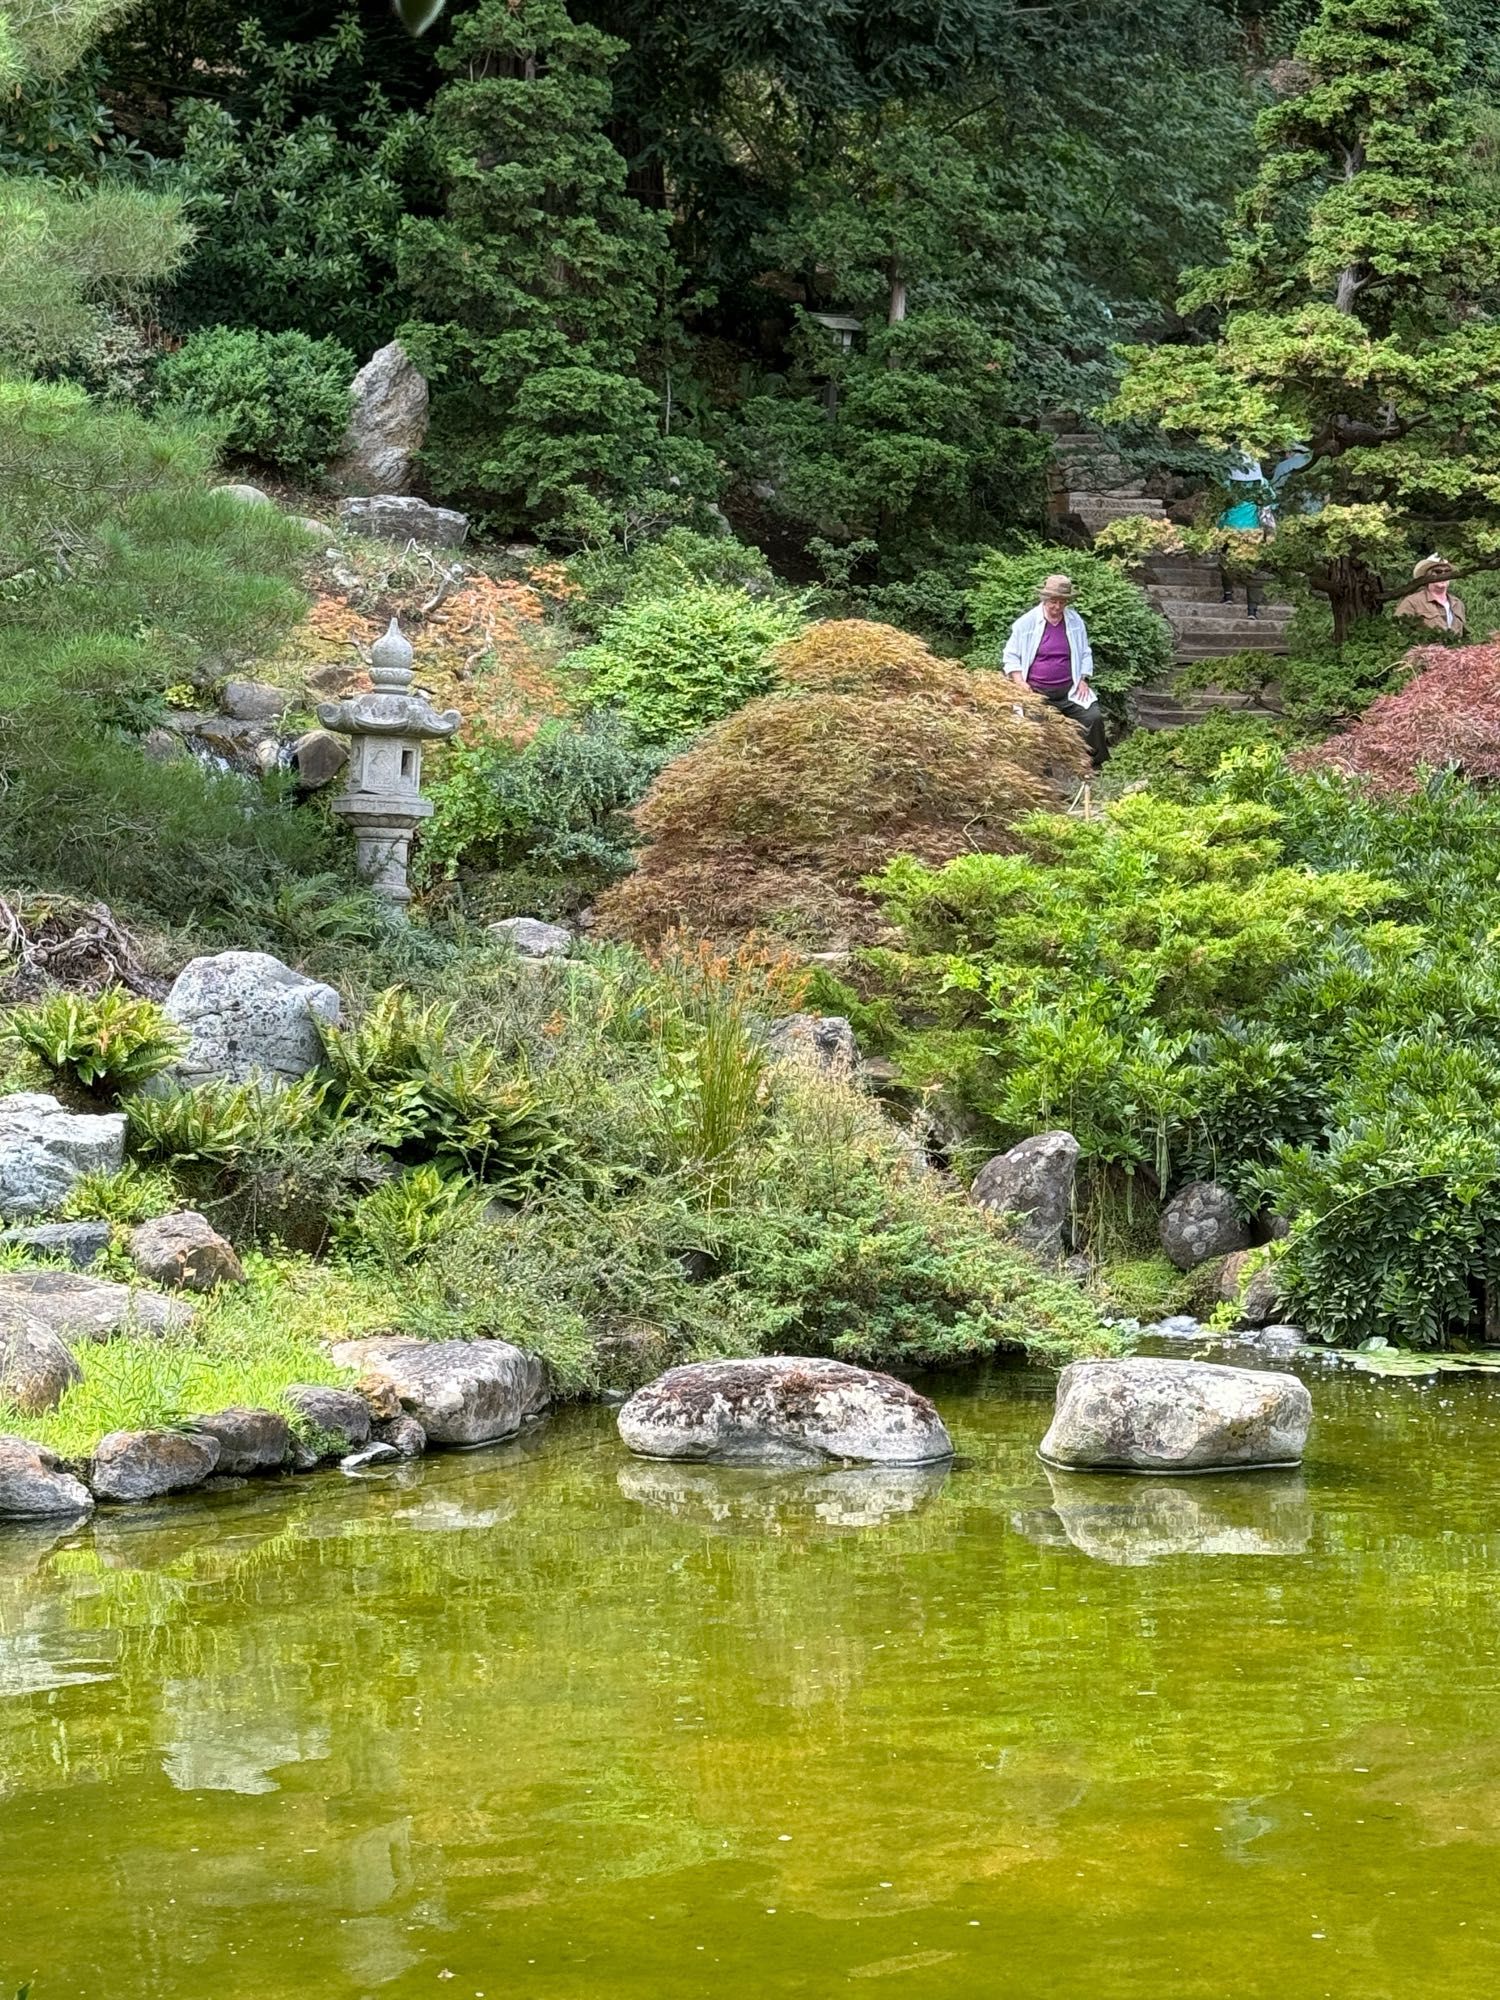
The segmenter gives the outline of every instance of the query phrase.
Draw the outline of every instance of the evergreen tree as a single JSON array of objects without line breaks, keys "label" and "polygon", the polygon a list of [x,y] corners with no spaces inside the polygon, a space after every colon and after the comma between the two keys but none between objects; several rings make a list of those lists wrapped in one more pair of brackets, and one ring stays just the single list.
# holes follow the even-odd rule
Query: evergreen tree
[{"label": "evergreen tree", "polygon": [[612,102],[608,73],[620,45],[594,29],[573,24],[560,0],[483,0],[460,21],[440,61],[454,76],[433,101],[433,127],[446,185],[445,213],[438,219],[413,218],[401,233],[401,277],[419,313],[404,335],[434,380],[433,426],[427,457],[435,487],[472,505],[497,527],[536,527],[570,536],[595,535],[672,504],[669,484],[683,494],[712,477],[706,452],[664,435],[661,400],[637,373],[666,332],[667,304],[676,280],[662,220],[627,195],[625,163],[604,133]]},{"label": "evergreen tree", "polygon": [[1221,314],[1219,338],[1206,345],[1132,349],[1114,415],[1153,422],[1219,447],[1244,447],[1270,463],[1297,446],[1309,459],[1288,481],[1270,565],[1329,599],[1340,643],[1354,621],[1405,589],[1412,557],[1437,547],[1464,568],[1500,568],[1500,326],[1481,309],[1500,281],[1500,231],[1476,205],[1455,90],[1459,61],[1440,0],[1327,0],[1296,46],[1297,92],[1261,115],[1262,165],[1227,234],[1227,262],[1189,277],[1183,308]]}]

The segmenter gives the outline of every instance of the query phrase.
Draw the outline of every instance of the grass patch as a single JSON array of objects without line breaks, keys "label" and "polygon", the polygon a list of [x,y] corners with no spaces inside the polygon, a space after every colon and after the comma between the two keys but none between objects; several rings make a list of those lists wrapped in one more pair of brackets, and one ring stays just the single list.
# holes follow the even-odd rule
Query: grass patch
[{"label": "grass patch", "polygon": [[103,1436],[114,1430],[171,1427],[230,1406],[264,1407],[288,1413],[283,1392],[295,1383],[345,1385],[352,1377],[329,1360],[328,1342],[378,1332],[390,1325],[386,1289],[353,1271],[303,1258],[278,1260],[248,1252],[246,1285],[222,1290],[200,1306],[191,1327],[164,1338],[128,1337],[79,1349],[84,1376],[49,1413],[26,1414],[0,1402],[0,1432],[32,1438],[70,1460],[86,1459]]}]

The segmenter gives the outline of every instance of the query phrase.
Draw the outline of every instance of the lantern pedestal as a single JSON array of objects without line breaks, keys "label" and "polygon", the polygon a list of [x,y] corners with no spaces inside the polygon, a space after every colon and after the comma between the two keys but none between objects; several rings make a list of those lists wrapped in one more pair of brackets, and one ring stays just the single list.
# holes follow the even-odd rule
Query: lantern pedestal
[{"label": "lantern pedestal", "polygon": [[420,794],[423,741],[451,738],[461,723],[458,710],[436,712],[423,696],[411,693],[413,651],[393,618],[385,635],[371,648],[371,692],[319,705],[318,716],[325,727],[348,736],[351,744],[346,786],[331,808],[351,825],[356,840],[356,864],[363,879],[399,913],[412,900],[407,878],[411,839],[417,827],[434,809]]}]

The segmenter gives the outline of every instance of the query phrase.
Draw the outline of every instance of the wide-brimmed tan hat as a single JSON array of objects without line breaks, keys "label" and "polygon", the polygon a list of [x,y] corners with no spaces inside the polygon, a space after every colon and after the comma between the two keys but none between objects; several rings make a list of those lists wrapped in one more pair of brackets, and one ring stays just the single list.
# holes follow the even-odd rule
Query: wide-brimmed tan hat
[{"label": "wide-brimmed tan hat", "polygon": [[1412,575],[1414,581],[1421,582],[1451,578],[1454,574],[1453,565],[1446,559],[1434,553],[1419,561],[1414,567]]},{"label": "wide-brimmed tan hat", "polygon": [[1037,591],[1038,600],[1053,597],[1066,601],[1071,600],[1073,593],[1073,585],[1071,579],[1065,574],[1056,573],[1047,576]]}]

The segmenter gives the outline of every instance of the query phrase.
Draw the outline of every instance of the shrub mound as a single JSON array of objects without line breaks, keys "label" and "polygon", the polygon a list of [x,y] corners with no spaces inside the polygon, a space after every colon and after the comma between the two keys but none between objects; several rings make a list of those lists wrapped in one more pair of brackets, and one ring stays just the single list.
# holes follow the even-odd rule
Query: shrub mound
[{"label": "shrub mound", "polygon": [[795,633],[803,621],[802,601],[752,597],[746,590],[709,583],[691,583],[663,594],[631,597],[606,619],[598,643],[575,653],[570,664],[586,677],[590,698],[600,706],[619,706],[643,741],[664,744],[687,737],[769,688],[774,649]]},{"label": "shrub mound", "polygon": [[726,939],[761,929],[829,943],[878,936],[883,925],[861,879],[902,852],[937,865],[965,852],[1011,848],[1010,827],[1021,814],[1057,799],[1056,778],[1075,779],[1085,769],[1081,740],[1072,726],[1034,697],[1021,697],[1003,678],[939,659],[920,641],[885,625],[852,620],[819,623],[781,648],[775,660],[779,690],[750,703],[665,767],[636,815],[647,844],[637,872],[605,894],[596,907],[601,928],[618,936],[651,940],[679,927]]},{"label": "shrub mound", "polygon": [[1293,759],[1299,768],[1329,768],[1363,779],[1383,793],[1410,793],[1418,787],[1423,771],[1454,767],[1475,781],[1500,778],[1500,710],[1495,702],[1500,683],[1500,641],[1455,650],[1440,646],[1417,649],[1407,657],[1418,670],[1401,690],[1381,696],[1352,727]]},{"label": "shrub mound", "polygon": [[336,339],[315,339],[296,331],[275,333],[219,326],[193,335],[161,364],[156,382],[164,400],[215,425],[225,449],[295,474],[309,475],[322,469],[337,448],[349,416],[354,355]]}]

